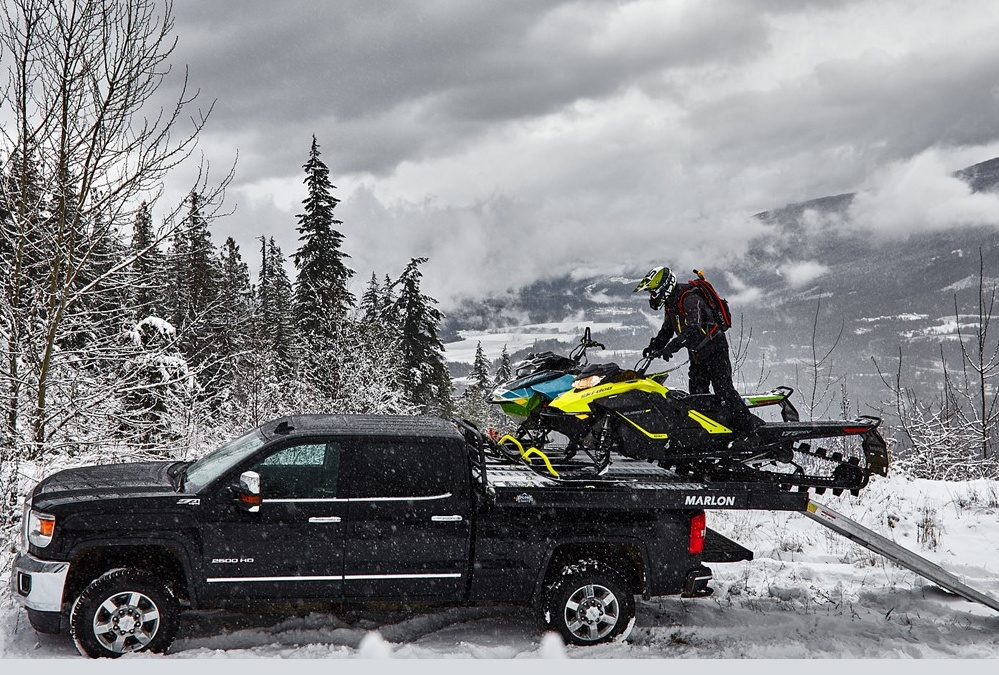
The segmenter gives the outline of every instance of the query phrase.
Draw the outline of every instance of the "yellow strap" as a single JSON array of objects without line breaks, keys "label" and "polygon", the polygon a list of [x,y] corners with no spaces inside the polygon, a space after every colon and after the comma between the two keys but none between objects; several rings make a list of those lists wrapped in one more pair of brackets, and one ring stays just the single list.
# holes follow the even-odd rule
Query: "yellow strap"
[{"label": "yellow strap", "polygon": [[525,451],[521,442],[516,438],[510,435],[505,435],[497,442],[500,444],[509,443],[514,445],[518,450],[522,457],[527,463],[531,463],[531,456],[536,455],[541,458],[550,474],[557,478],[559,475],[552,465],[546,454],[537,448],[532,447]]}]

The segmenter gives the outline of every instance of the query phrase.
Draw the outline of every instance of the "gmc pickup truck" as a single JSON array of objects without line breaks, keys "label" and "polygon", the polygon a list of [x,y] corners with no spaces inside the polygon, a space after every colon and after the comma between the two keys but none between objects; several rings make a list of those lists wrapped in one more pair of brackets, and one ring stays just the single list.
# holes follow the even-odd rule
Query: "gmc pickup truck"
[{"label": "gmc pickup truck", "polygon": [[705,508],[804,510],[808,495],[769,485],[692,483],[644,460],[616,461],[604,475],[587,481],[559,481],[491,453],[484,437],[464,422],[429,417],[316,415],[283,417],[258,427],[194,462],[165,461],[91,466],[60,471],[39,482],[25,504],[24,546],[12,569],[11,586],[36,632],[69,632],[82,655],[111,658],[143,650],[164,652],[175,638],[181,611],[272,603],[323,602],[333,609],[367,603],[519,604],[535,614],[542,630],[556,630],[567,644],[589,645],[627,637],[635,620],[635,596],[707,596],[712,572],[703,563],[752,558],[752,552],[706,528]]}]

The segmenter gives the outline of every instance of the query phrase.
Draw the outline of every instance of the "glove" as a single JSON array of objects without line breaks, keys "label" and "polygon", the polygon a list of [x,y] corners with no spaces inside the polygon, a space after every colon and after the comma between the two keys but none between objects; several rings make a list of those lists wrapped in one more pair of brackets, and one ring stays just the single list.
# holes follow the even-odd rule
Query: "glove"
[{"label": "glove", "polygon": [[643,349],[642,354],[644,358],[651,359],[655,358],[660,355],[660,348],[650,345]]}]

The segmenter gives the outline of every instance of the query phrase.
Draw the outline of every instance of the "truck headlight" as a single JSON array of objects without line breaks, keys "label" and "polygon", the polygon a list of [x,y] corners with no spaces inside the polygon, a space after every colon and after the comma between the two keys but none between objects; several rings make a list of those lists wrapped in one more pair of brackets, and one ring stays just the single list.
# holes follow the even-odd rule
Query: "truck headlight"
[{"label": "truck headlight", "polygon": [[31,509],[29,513],[26,526],[27,538],[30,543],[40,548],[44,548],[52,541],[56,519],[54,515],[46,514]]}]

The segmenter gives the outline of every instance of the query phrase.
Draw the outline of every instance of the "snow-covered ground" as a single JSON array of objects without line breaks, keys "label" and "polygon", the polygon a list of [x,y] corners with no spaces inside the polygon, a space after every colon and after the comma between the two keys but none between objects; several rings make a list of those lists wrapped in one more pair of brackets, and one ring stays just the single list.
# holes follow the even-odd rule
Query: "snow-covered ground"
[{"label": "snow-covered ground", "polygon": [[[999,612],[960,598],[852,543],[800,514],[765,512],[711,511],[708,524],[756,552],[751,562],[713,565],[715,595],[705,599],[657,598],[638,602],[637,625],[626,642],[589,648],[567,648],[553,635],[541,635],[525,612],[517,608],[459,608],[415,613],[385,612],[353,613],[339,616],[312,612],[292,617],[201,613],[186,615],[176,643],[166,656],[138,655],[119,660],[145,669],[152,661],[182,667],[179,659],[286,658],[313,659],[485,660],[489,662],[559,659],[581,660],[630,659],[653,663],[660,659],[829,659],[938,658],[993,659],[999,656]],[[825,495],[814,499],[861,522],[944,567],[974,587],[999,598],[999,481],[948,482],[912,481],[898,476],[874,481],[859,497]],[[69,639],[36,635],[8,593],[5,581],[0,603],[0,656],[9,659],[48,659],[57,665],[80,658]]]}]

